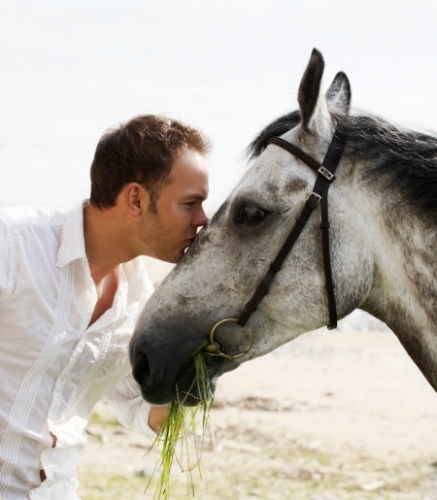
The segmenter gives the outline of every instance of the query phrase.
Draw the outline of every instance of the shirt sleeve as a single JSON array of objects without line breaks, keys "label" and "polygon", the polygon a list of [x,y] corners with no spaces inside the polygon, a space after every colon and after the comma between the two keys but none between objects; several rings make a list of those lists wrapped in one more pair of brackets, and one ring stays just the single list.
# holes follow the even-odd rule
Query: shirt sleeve
[{"label": "shirt sleeve", "polygon": [[[149,414],[151,405],[143,399],[140,389],[131,372],[118,382],[115,386],[105,397],[111,405],[120,423],[126,427],[130,428],[143,435],[155,437],[156,433],[148,426]],[[139,264],[141,278],[143,287],[140,302],[139,300],[137,318],[140,315],[145,304],[152,294],[154,289],[146,270],[143,260],[140,257]]]},{"label": "shirt sleeve", "polygon": [[134,379],[131,372],[128,375],[119,381],[116,385],[105,397],[111,405],[120,423],[126,427],[130,428],[143,435],[155,437],[156,433],[148,426],[149,414],[151,405],[143,399],[138,385]]},{"label": "shirt sleeve", "polygon": [[11,265],[12,267],[11,258],[11,251],[10,247],[11,243],[11,239],[9,233],[9,227],[0,217],[0,302],[6,298],[11,292],[12,285],[11,282]]}]

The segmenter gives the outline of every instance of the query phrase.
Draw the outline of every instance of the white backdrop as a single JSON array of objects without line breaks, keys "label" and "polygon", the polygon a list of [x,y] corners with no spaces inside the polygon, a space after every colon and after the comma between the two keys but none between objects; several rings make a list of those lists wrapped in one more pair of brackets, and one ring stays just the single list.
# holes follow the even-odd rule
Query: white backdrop
[{"label": "white backdrop", "polygon": [[437,83],[437,4],[436,0],[396,1],[386,0],[359,2],[343,0],[197,0],[23,0],[19,2],[0,0],[0,205],[31,203],[69,206],[88,196],[88,172],[96,143],[104,130],[139,113],[161,113],[184,120],[205,130],[213,138],[214,150],[210,157],[211,197],[207,205],[209,213],[215,210],[244,171],[244,149],[261,128],[277,116],[296,108],[296,88],[314,46],[323,52],[326,62],[325,87],[338,70],[346,71],[351,81],[354,105],[404,123],[437,129],[437,101],[434,94]]}]

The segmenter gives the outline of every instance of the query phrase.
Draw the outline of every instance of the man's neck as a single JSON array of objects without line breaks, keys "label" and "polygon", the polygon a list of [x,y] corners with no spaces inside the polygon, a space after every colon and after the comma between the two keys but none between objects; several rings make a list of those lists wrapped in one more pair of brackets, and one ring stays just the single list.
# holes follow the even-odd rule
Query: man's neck
[{"label": "man's neck", "polygon": [[121,229],[120,216],[116,210],[108,209],[101,210],[92,206],[88,201],[84,207],[84,229],[85,249],[89,265],[92,278],[97,287],[101,285],[108,275],[114,272],[119,265],[130,260],[136,256],[131,254],[126,244],[126,238]]}]

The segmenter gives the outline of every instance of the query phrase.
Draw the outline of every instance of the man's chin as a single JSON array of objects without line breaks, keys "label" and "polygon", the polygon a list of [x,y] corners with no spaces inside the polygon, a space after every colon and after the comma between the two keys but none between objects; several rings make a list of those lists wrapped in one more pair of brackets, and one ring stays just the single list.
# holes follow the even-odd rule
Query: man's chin
[{"label": "man's chin", "polygon": [[181,260],[185,253],[188,247],[185,247],[185,248],[172,252],[159,251],[155,251],[153,257],[159,260],[170,263],[175,264],[179,262]]},{"label": "man's chin", "polygon": [[178,263],[182,258],[184,256],[185,250],[183,250],[175,254],[171,255],[159,256],[157,258],[162,261],[174,264]]}]

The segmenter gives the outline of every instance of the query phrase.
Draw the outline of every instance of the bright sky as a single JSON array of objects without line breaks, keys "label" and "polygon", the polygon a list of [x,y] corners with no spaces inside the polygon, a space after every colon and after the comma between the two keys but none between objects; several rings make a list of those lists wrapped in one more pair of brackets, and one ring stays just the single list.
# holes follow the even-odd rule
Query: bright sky
[{"label": "bright sky", "polygon": [[326,64],[325,83],[326,88],[338,70],[346,71],[352,84],[353,104],[391,119],[437,130],[437,2],[433,0],[399,1],[387,0],[359,2],[344,0],[167,0],[23,0],[19,2],[0,0],[0,205],[30,203],[69,206],[88,196],[88,171],[96,143],[104,130],[139,113],[163,113],[204,129],[213,138],[214,150],[210,158],[211,196],[207,209],[214,211],[244,171],[243,150],[261,128],[278,116],[296,108],[296,94],[300,78],[314,46],[324,54]]}]

